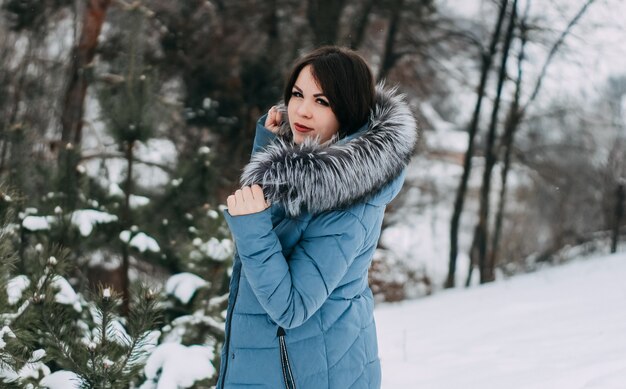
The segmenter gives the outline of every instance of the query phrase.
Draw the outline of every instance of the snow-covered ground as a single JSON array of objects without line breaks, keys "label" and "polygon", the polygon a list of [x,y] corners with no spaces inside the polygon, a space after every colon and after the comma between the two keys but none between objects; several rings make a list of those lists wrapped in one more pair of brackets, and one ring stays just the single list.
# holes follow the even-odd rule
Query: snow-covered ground
[{"label": "snow-covered ground", "polygon": [[565,265],[466,290],[458,289],[438,293],[432,297],[394,304],[379,304],[375,312],[378,327],[380,355],[383,367],[383,389],[403,388],[452,389],[462,388],[553,389],[622,389],[626,388],[626,253],[577,260]]}]

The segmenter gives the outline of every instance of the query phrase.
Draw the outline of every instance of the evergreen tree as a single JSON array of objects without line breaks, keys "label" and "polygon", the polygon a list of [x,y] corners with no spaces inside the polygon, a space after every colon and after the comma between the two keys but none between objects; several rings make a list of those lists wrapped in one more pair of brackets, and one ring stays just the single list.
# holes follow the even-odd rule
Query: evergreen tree
[{"label": "evergreen tree", "polygon": [[120,22],[127,33],[126,43],[121,45],[123,49],[117,58],[111,64],[113,73],[120,75],[119,82],[111,84],[101,84],[99,90],[99,99],[103,113],[103,118],[109,131],[117,142],[126,162],[126,176],[122,185],[124,193],[124,201],[120,210],[120,227],[125,231],[129,238],[121,242],[122,262],[121,275],[122,279],[123,311],[129,314],[130,285],[128,274],[130,263],[130,243],[138,230],[131,228],[134,224],[133,213],[131,207],[131,197],[135,192],[134,178],[135,148],[138,142],[145,142],[152,136],[155,124],[154,119],[154,97],[156,93],[153,82],[153,77],[150,73],[150,68],[144,65],[144,16],[137,8],[133,8],[121,14]]},{"label": "evergreen tree", "polygon": [[[0,382],[2,387],[34,387],[45,384],[52,374],[64,374],[76,380],[67,384],[85,388],[125,388],[138,380],[148,352],[158,339],[159,331],[154,332],[160,314],[157,306],[159,293],[140,287],[133,295],[135,299],[129,317],[121,317],[119,313],[121,301],[120,297],[108,287],[102,286],[97,294],[86,297],[75,291],[66,278],[73,262],[68,259],[68,250],[53,246],[46,249],[41,242],[18,251],[21,246],[19,228],[13,221],[17,197],[0,190],[0,218],[3,222],[0,231],[0,310]],[[18,273],[15,264],[19,260],[24,263],[26,271]]]}]

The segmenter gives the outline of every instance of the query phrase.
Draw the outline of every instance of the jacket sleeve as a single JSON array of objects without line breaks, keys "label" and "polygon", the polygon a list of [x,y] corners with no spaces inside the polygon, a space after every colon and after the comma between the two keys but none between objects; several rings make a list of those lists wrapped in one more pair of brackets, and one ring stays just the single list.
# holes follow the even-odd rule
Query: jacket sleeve
[{"label": "jacket sleeve", "polygon": [[225,210],[224,214],[232,232],[244,272],[258,300],[268,314],[276,323],[285,328],[292,328],[300,326],[318,310],[341,281],[365,240],[365,229],[359,220],[352,214],[340,211],[327,212],[314,217],[309,224],[287,260],[283,255],[281,243],[273,230],[269,208],[261,212],[233,217]]},{"label": "jacket sleeve", "polygon": [[255,135],[252,152],[251,154],[254,154],[264,148],[269,144],[276,138],[276,134],[273,133],[264,126],[267,115],[267,113],[257,120],[256,126]]}]

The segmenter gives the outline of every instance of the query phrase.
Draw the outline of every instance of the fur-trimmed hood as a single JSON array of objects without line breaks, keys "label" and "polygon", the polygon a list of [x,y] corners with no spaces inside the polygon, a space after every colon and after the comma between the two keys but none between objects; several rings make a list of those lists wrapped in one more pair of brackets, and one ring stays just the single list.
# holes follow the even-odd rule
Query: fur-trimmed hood
[{"label": "fur-trimmed hood", "polygon": [[[341,139],[335,137],[321,145],[310,139],[299,145],[293,144],[288,122],[283,124],[275,141],[252,156],[250,163],[245,167],[240,180],[242,186],[257,184],[262,186],[266,197],[270,202],[280,204],[289,216],[296,216],[304,211],[315,214],[333,209],[339,209],[364,200],[373,195],[399,175],[409,162],[417,141],[417,124],[403,95],[397,93],[396,88],[387,89],[380,83],[376,88],[375,104],[367,124],[355,133]],[[283,117],[288,117],[284,111]]]}]

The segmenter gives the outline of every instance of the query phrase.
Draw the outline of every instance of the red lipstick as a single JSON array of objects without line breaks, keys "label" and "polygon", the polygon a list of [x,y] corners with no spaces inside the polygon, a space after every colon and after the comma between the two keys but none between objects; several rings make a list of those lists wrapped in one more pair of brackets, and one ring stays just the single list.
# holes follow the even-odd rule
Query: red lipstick
[{"label": "red lipstick", "polygon": [[298,123],[294,123],[294,126],[296,130],[302,133],[306,133],[314,130],[312,128],[302,125]]}]

